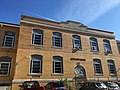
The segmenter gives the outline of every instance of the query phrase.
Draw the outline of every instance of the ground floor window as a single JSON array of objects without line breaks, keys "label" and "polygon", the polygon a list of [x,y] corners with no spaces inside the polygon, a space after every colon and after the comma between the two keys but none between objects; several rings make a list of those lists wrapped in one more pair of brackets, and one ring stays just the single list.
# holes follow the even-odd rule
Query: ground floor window
[{"label": "ground floor window", "polygon": [[115,65],[113,60],[108,60],[108,66],[110,75],[111,74],[116,74],[116,72]]},{"label": "ground floor window", "polygon": [[59,56],[54,56],[53,59],[53,73],[56,74],[62,74],[63,72],[63,58]]},{"label": "ground floor window", "polygon": [[94,59],[93,62],[95,74],[103,74],[101,62],[99,59]]},{"label": "ground floor window", "polygon": [[4,76],[5,75],[10,75],[11,62],[11,58],[9,57],[0,57],[0,75]]},{"label": "ground floor window", "polygon": [[42,56],[40,55],[32,55],[31,58],[30,69],[30,73],[34,74],[38,74],[42,73]]}]

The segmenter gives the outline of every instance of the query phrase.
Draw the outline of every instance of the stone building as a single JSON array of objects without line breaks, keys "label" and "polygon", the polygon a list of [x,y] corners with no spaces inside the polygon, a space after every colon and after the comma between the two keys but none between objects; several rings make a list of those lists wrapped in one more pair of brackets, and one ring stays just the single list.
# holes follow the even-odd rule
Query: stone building
[{"label": "stone building", "polygon": [[[12,89],[13,90],[18,90],[18,85],[25,81],[26,80],[37,80],[43,85],[50,81],[58,80],[62,78],[66,78],[70,81],[72,81],[77,78],[77,79],[82,80],[100,80],[105,81],[112,80],[119,80],[120,78],[120,73],[119,69],[120,63],[120,56],[114,34],[114,32],[107,31],[90,28],[81,23],[73,21],[58,22],[54,21],[37,18],[23,15],[22,17],[21,15],[20,25],[9,24],[5,23],[0,23],[1,27],[0,28],[0,35],[1,33],[0,43],[1,47],[0,48],[0,81],[1,85],[6,83],[10,85]],[[2,63],[5,64],[5,68],[2,68]]]}]

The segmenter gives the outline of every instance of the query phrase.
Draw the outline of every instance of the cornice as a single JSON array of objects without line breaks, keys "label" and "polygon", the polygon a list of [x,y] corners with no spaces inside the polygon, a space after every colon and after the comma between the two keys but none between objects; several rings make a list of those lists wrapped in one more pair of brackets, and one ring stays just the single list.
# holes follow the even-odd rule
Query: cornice
[{"label": "cornice", "polygon": [[71,28],[73,27],[67,27],[59,25],[58,26],[54,25],[47,24],[43,23],[33,22],[32,21],[20,20],[21,23],[24,23],[34,25],[42,26],[52,28],[66,31],[71,32],[75,32],[87,35],[92,36],[103,37],[104,38],[115,39],[115,38],[114,34],[109,35],[104,33],[104,34],[99,33],[99,31],[97,32],[90,31],[87,27],[73,28],[75,27]]}]

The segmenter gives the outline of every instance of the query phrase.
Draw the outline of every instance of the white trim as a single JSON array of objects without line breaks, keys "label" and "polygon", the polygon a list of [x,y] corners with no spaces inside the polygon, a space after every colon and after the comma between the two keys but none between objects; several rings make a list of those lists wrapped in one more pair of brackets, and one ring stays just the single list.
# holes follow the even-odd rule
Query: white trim
[{"label": "white trim", "polygon": [[[35,81],[33,80],[40,82],[49,82],[56,81],[60,81],[60,77],[59,79],[16,79],[12,81],[13,84],[18,83],[23,83],[25,81]],[[68,81],[73,81],[73,78],[67,78]],[[63,81],[65,79],[64,77]]]}]

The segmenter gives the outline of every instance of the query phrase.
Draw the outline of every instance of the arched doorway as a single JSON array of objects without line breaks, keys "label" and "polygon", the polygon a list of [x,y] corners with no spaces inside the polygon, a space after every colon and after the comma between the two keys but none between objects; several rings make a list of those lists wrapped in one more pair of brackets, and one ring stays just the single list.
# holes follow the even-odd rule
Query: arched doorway
[{"label": "arched doorway", "polygon": [[77,65],[74,69],[75,78],[86,79],[86,73],[84,67],[80,65]]},{"label": "arched doorway", "polygon": [[86,81],[86,73],[84,67],[78,64],[77,65],[74,69],[74,75],[75,85],[77,89],[79,89],[83,83],[84,82]]}]

